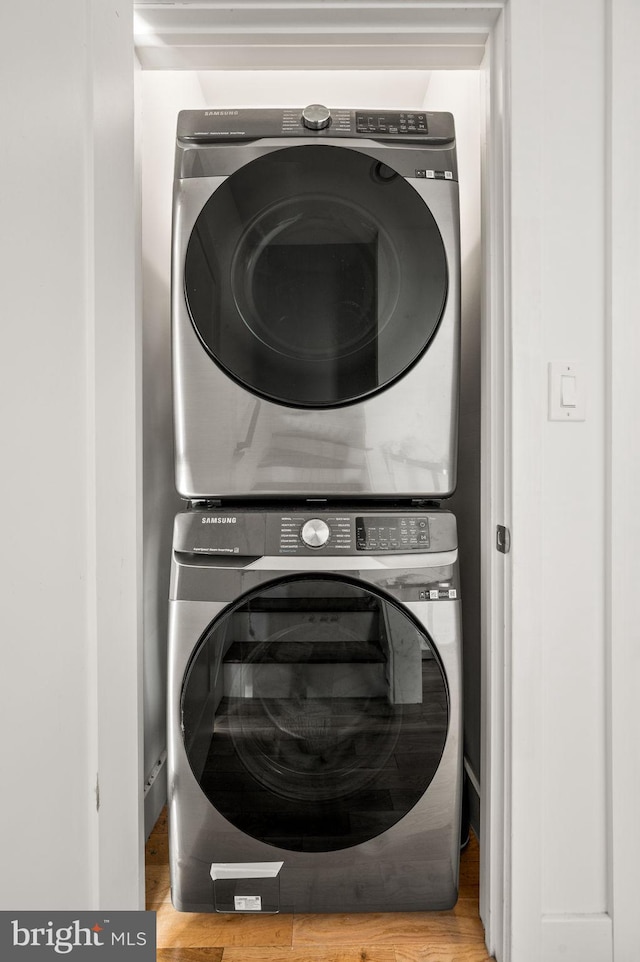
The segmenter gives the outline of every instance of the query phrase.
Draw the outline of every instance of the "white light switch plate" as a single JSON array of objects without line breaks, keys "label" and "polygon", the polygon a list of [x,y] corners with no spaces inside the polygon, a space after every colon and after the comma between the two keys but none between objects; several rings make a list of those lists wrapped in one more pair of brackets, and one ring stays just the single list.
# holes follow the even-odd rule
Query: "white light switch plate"
[{"label": "white light switch plate", "polygon": [[548,372],[548,419],[563,421],[584,421],[586,417],[586,410],[585,397],[586,393],[585,376],[583,365],[579,362],[573,361],[549,361]]}]

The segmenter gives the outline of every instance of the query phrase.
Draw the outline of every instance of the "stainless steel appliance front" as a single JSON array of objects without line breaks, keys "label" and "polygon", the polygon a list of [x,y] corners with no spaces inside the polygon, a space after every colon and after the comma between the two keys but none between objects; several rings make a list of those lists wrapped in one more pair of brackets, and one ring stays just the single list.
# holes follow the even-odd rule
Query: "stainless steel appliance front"
[{"label": "stainless steel appliance front", "polygon": [[444,511],[373,511],[330,508],[311,514],[295,506],[290,510],[260,512],[247,509],[187,512],[176,517],[170,604],[168,741],[171,883],[173,904],[182,911],[257,912],[403,911],[450,908],[457,899],[460,822],[461,765],[460,596],[455,518]]},{"label": "stainless steel appliance front", "polygon": [[186,111],[179,116],[174,204],[172,305],[176,486],[184,498],[263,496],[356,496],[447,497],[455,488],[456,470],[460,301],[458,185],[453,120],[449,114],[329,112],[331,122],[317,129],[306,125],[303,111]]}]

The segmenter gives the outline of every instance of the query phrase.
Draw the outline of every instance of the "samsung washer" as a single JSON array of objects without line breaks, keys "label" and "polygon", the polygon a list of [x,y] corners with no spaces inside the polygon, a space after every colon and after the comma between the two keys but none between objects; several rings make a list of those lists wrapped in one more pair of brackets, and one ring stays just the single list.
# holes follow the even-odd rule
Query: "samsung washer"
[{"label": "samsung washer", "polygon": [[336,110],[314,105],[304,109],[182,111],[178,120],[173,219],[172,301],[176,487],[185,499],[283,495],[294,497],[446,497],[454,491],[456,476],[460,307],[459,209],[454,123],[448,113]]},{"label": "samsung washer", "polygon": [[204,912],[350,912],[446,909],[456,902],[459,864],[461,773],[461,627],[455,518],[447,511],[331,509],[310,512],[298,509],[185,511],[175,521],[170,606],[168,741],[169,827],[172,901],[177,910]]}]

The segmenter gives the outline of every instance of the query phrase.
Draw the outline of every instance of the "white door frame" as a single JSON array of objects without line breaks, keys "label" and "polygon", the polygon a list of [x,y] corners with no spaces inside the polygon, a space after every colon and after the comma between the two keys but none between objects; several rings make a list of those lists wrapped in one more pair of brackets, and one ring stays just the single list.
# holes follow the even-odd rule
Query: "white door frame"
[{"label": "white door frame", "polygon": [[497,523],[511,529],[510,467],[509,448],[511,403],[509,304],[509,267],[507,259],[510,201],[508,186],[509,144],[509,118],[507,110],[508,72],[505,13],[498,18],[488,40],[485,66],[485,128],[482,161],[482,223],[484,256],[482,317],[481,464],[481,548],[482,730],[480,912],[485,928],[487,946],[500,962],[506,960],[510,919],[510,799],[507,786],[510,775],[508,747],[510,743],[509,693],[505,668],[510,637],[511,554],[497,553],[495,537]]},{"label": "white door frame", "polygon": [[134,99],[132,7],[117,0],[89,0],[87,21],[88,149],[87,231],[92,242],[88,247],[87,389],[96,399],[90,413],[94,447],[87,471],[88,511],[94,567],[88,582],[95,628],[90,643],[94,647],[96,742],[94,877],[96,907],[113,910],[145,907],[143,746],[142,503],[141,318],[137,256],[136,174],[134,158]]},{"label": "white door frame", "polygon": [[640,862],[640,836],[637,823],[637,808],[640,795],[640,753],[637,746],[638,682],[640,675],[640,593],[638,589],[640,513],[635,507],[640,489],[640,435],[637,422],[638,400],[638,360],[640,356],[640,104],[640,67],[637,54],[637,40],[640,35],[640,6],[636,0],[611,0],[607,3],[609,68],[608,113],[610,143],[608,149],[608,307],[609,355],[607,359],[609,399],[608,433],[611,455],[608,473],[608,592],[609,757],[609,909],[613,922],[614,962],[624,962],[638,957],[637,892],[637,867]]}]

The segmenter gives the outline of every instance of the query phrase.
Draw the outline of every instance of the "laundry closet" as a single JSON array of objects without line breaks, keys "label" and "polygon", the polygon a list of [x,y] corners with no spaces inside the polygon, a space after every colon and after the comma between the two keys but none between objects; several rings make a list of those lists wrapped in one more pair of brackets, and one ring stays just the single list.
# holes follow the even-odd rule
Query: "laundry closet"
[{"label": "laundry closet", "polygon": [[[477,72],[376,71],[271,71],[258,73],[249,71],[145,71],[138,77],[138,115],[142,180],[142,247],[144,303],[143,316],[143,391],[145,466],[145,597],[149,599],[145,640],[145,770],[161,772],[148,796],[145,817],[149,829],[155,820],[162,796],[165,731],[166,642],[167,634],[166,612],[157,601],[168,589],[174,515],[187,505],[176,500],[175,481],[185,497],[197,502],[203,510],[213,511],[220,503],[206,498],[207,492],[227,495],[227,503],[235,504],[247,492],[252,500],[270,498],[287,506],[287,522],[280,517],[280,524],[298,525],[304,534],[304,524],[323,525],[325,530],[349,527],[349,516],[353,513],[353,524],[384,526],[375,528],[384,540],[397,525],[429,525],[436,544],[440,543],[438,504],[457,517],[457,540],[449,544],[458,549],[459,577],[447,583],[447,589],[462,598],[462,668],[449,665],[448,696],[464,718],[464,729],[456,733],[464,747],[464,832],[471,821],[477,834],[480,826],[480,686],[481,682],[480,623],[480,295],[481,264],[480,162],[482,105],[481,75]],[[204,109],[224,117],[226,110],[236,110],[261,117],[260,108],[271,108],[272,115],[292,103],[295,91],[295,103],[329,103],[336,117],[348,116],[349,109],[384,112],[393,118],[409,114],[436,119],[453,114],[456,155],[453,174],[459,188],[460,220],[460,252],[450,246],[447,255],[450,273],[447,314],[440,321],[440,307],[434,305],[431,337],[440,323],[439,340],[430,362],[428,353],[401,382],[406,398],[393,397],[393,386],[365,404],[378,406],[380,413],[359,414],[358,395],[375,395],[378,385],[358,384],[369,363],[366,345],[358,367],[340,381],[341,387],[314,377],[325,348],[322,343],[312,345],[317,357],[301,360],[309,369],[297,385],[287,373],[271,369],[276,362],[267,360],[248,368],[245,356],[238,347],[235,358],[217,365],[224,369],[230,362],[232,378],[240,385],[245,378],[258,379],[251,388],[254,398],[236,386],[237,399],[230,403],[224,392],[224,374],[218,373],[222,388],[205,387],[202,373],[195,378],[200,394],[185,386],[190,365],[201,365],[199,358],[203,344],[208,350],[206,329],[198,332],[201,343],[195,342],[187,313],[181,321],[180,313],[185,311],[181,276],[176,276],[175,264],[173,283],[174,323],[178,327],[178,341],[173,341],[180,358],[173,372],[174,389],[178,380],[178,409],[176,413],[177,449],[174,445],[171,387],[171,224],[176,132],[179,111],[184,126],[193,115],[201,126]],[[348,884],[344,881],[332,893],[307,897],[306,910],[320,910],[347,905],[356,912],[359,904],[350,901]],[[204,897],[186,874],[176,884],[178,904],[205,911]],[[360,177],[356,172],[342,171],[338,156],[333,172],[322,173],[322,162],[316,177],[339,178],[324,187],[324,194],[350,192],[349,177]],[[413,907],[428,904],[434,908],[451,904],[447,881],[435,882],[426,899],[418,895]],[[302,463],[300,445],[325,448],[322,464],[309,472],[296,466]],[[393,291],[394,272],[401,270],[410,277],[411,264],[393,264],[393,255],[386,252],[383,244],[381,257],[387,277],[386,287]],[[227,516],[204,518],[213,521],[242,521],[250,533],[260,520],[255,511],[250,517],[231,518],[223,497],[219,513]],[[223,862],[256,857],[254,849],[246,843],[231,844]],[[195,539],[194,519],[184,515],[180,526],[179,552]],[[286,391],[285,407],[266,403],[267,413],[272,421],[262,442],[260,432],[265,434],[264,411],[260,412],[260,397],[267,399]],[[207,303],[199,308],[195,293],[189,303],[189,280],[184,281],[191,318],[198,330],[198,310],[206,323]],[[224,238],[224,218],[212,211],[208,225],[199,231],[200,239],[215,230]],[[458,789],[449,796],[440,794],[439,806],[451,807],[453,823],[457,824]],[[398,199],[381,191],[390,211],[401,209],[406,185],[400,180]],[[283,846],[293,850],[320,845],[320,850],[330,849],[332,843],[292,840]],[[202,786],[206,786],[206,758],[199,762],[190,754],[190,764]],[[335,403],[336,396],[324,397],[325,391],[344,391],[334,407],[335,415],[322,413],[322,408]],[[216,260],[225,255],[219,249],[211,254],[190,253],[193,264],[204,258]],[[274,176],[267,167],[276,163],[266,156],[262,176],[253,175],[262,184]],[[365,416],[376,424],[379,436],[364,438]],[[169,661],[182,674],[189,663],[182,654],[175,662],[175,651]],[[429,827],[429,814],[418,807],[414,823]],[[260,552],[259,540],[243,531],[241,537],[254,546],[249,554]],[[187,810],[184,828],[207,817]],[[193,290],[202,301],[202,284],[194,274],[195,267],[191,269]],[[214,880],[214,892],[221,887],[224,908],[229,881]],[[265,904],[273,907],[273,882],[265,884]],[[179,565],[171,576],[172,585],[188,577]],[[349,199],[353,210],[364,209],[371,199]],[[179,803],[173,818],[178,825],[184,807],[197,802]],[[329,814],[325,832],[336,833],[336,818]],[[308,221],[331,215],[312,210],[305,213]],[[346,879],[346,866],[337,855],[336,871]],[[428,451],[449,451],[439,464]],[[242,814],[227,810],[226,817],[235,825]],[[363,910],[383,907],[375,901],[360,904]],[[409,346],[409,357],[416,357],[425,348]],[[429,313],[429,309],[425,293],[415,297]],[[461,284],[453,265],[458,258],[462,266]],[[404,505],[409,515],[398,519],[398,504]],[[428,259],[432,272],[438,256],[436,249]],[[368,489],[359,478],[373,477],[373,487]],[[415,759],[413,766],[423,766],[428,784],[427,763]],[[191,675],[190,688],[197,691],[197,672]],[[267,833],[271,846],[277,843],[273,828]],[[398,346],[388,343],[384,354],[391,355]],[[314,510],[304,504],[305,496],[319,506]],[[344,354],[359,357],[357,344]],[[346,844],[355,844],[353,837],[337,844],[338,851]],[[386,907],[401,909],[406,902],[400,900]],[[274,680],[273,670],[263,666],[263,674]],[[458,829],[454,829],[454,853],[459,845]],[[253,227],[268,237],[268,225]],[[451,170],[451,163],[444,161],[433,165]],[[367,470],[357,460],[366,456],[369,460]],[[323,806],[322,793],[315,799],[318,810]],[[178,780],[182,785],[189,777],[188,769]],[[278,208],[283,202],[273,201],[266,209]],[[336,423],[317,426],[323,417]],[[202,787],[214,800],[223,797]],[[192,697],[185,688],[183,707]],[[455,336],[451,349],[446,348],[448,337]],[[392,371],[387,378],[391,384],[398,375]],[[285,336],[296,341],[293,327]],[[326,585],[319,585],[320,596],[327,593]],[[376,503],[375,495],[383,494],[382,505]],[[310,432],[319,434],[315,442],[309,440]],[[433,281],[429,281],[429,297],[433,297]],[[326,465],[337,464],[332,476]],[[213,375],[219,368],[207,361]],[[313,404],[319,401],[318,414],[313,413]],[[229,475],[229,465],[234,464],[235,475]],[[389,168],[381,167],[380,181]],[[186,851],[181,854],[181,864],[187,861]],[[414,283],[421,283],[419,267]],[[275,522],[267,516],[267,530]],[[183,831],[180,845],[188,844]],[[444,222],[439,231],[447,238]],[[365,547],[366,535],[362,534],[361,549]],[[324,856],[325,873],[331,870]],[[278,438],[276,451],[270,438]],[[179,222],[173,230],[185,231]],[[186,219],[192,221],[196,215],[187,213]],[[435,297],[446,298],[446,289]],[[194,360],[184,361],[195,350]],[[312,804],[313,795],[307,795],[307,804]],[[339,149],[323,148],[339,155]],[[300,518],[299,522],[289,519],[292,514]],[[253,833],[261,834],[252,821]],[[335,508],[336,495],[342,511]],[[399,315],[408,309],[400,304]],[[278,271],[278,264],[271,264],[272,271]],[[206,625],[193,636],[193,643]],[[428,578],[423,574],[421,583],[427,584]],[[356,860],[355,871],[363,873]],[[405,255],[408,260],[413,254],[407,249]],[[192,226],[187,227],[185,245]],[[453,324],[454,311],[460,320]],[[425,865],[420,874],[431,871]],[[425,179],[426,197],[430,188]],[[221,541],[217,528],[215,541]],[[453,222],[457,231],[457,212]],[[190,139],[183,131],[185,144]],[[386,874],[393,875],[391,864]],[[322,155],[322,147],[313,149]],[[276,303],[276,311],[285,309]],[[454,374],[454,383],[446,382]],[[202,852],[201,836],[197,844]],[[387,505],[395,498],[392,509]],[[388,331],[394,337],[391,323]],[[212,653],[216,646],[209,642]],[[207,551],[204,546],[194,550]],[[224,248],[225,239],[218,242]]]}]

